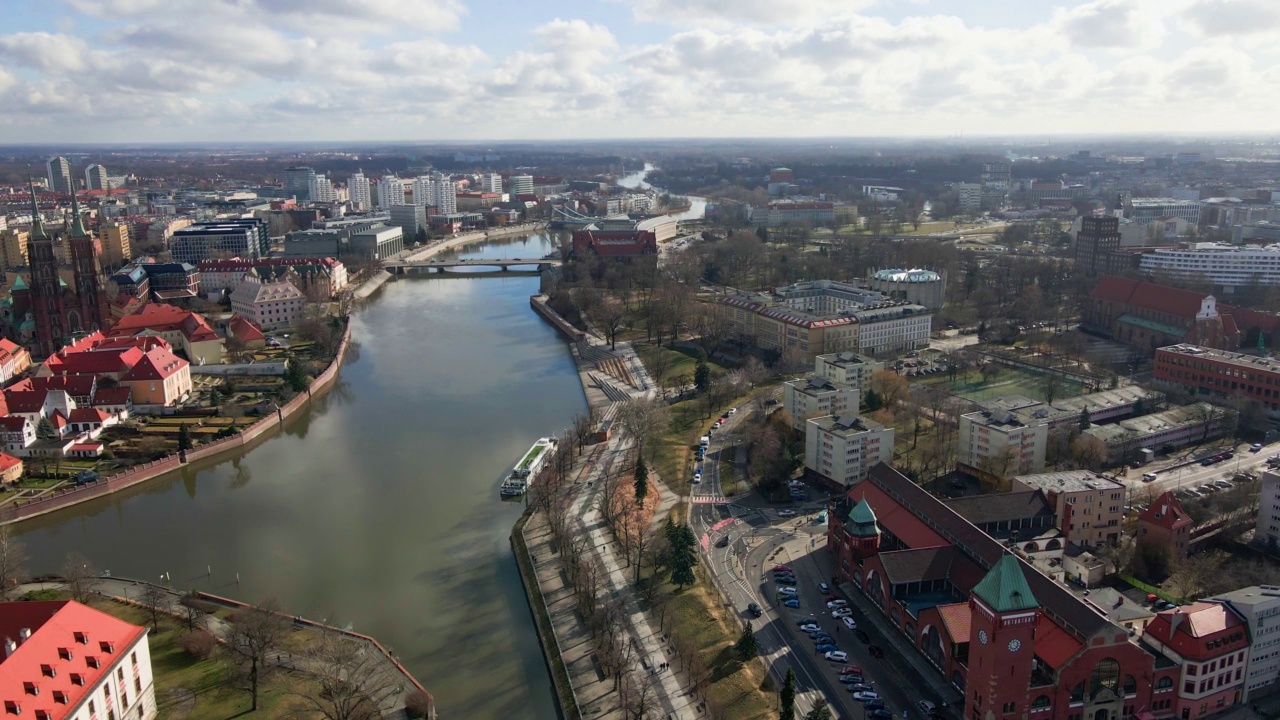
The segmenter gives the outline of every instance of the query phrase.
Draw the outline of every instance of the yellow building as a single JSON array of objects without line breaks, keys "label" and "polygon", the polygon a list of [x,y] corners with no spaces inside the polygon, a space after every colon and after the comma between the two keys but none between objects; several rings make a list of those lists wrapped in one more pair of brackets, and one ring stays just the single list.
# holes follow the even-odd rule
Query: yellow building
[{"label": "yellow building", "polygon": [[129,226],[122,223],[108,223],[101,226],[100,233],[102,248],[102,261],[104,265],[111,267],[118,267],[123,265],[131,259],[131,252]]},{"label": "yellow building", "polygon": [[15,228],[9,228],[0,232],[0,258],[3,262],[5,270],[28,265],[27,247],[29,235],[28,231]]},{"label": "yellow building", "polygon": [[802,352],[806,361],[811,362],[819,355],[847,351],[857,351],[859,347],[859,322],[853,316],[820,316],[805,311],[779,306],[772,306],[743,297],[723,297],[715,307],[726,325],[727,335],[739,339],[748,344],[785,353],[791,351]]}]

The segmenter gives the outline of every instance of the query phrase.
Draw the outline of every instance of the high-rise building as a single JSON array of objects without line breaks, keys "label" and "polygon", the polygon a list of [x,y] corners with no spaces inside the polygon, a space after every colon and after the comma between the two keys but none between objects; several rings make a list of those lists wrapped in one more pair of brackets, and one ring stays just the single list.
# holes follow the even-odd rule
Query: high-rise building
[{"label": "high-rise building", "polygon": [[317,174],[310,177],[308,194],[310,202],[329,203],[336,201],[336,196],[331,181],[323,174]]},{"label": "high-rise building", "polygon": [[512,195],[529,194],[533,194],[533,177],[530,175],[514,175],[510,177],[510,191]]},{"label": "high-rise building", "polygon": [[284,189],[291,194],[300,202],[305,202],[312,199],[310,194],[316,174],[313,168],[302,166],[285,169],[284,174]]},{"label": "high-rise building", "polygon": [[102,244],[103,260],[106,265],[113,268],[118,268],[131,259],[130,229],[127,224],[116,222],[110,222],[102,225],[100,229],[100,236]]},{"label": "high-rise building", "polygon": [[497,173],[484,173],[481,177],[481,191],[487,193],[496,193],[501,194],[503,185],[501,175]]},{"label": "high-rise building", "polygon": [[349,200],[357,211],[365,212],[371,209],[373,205],[370,180],[360,171],[358,171],[348,179]]},{"label": "high-rise building", "polygon": [[1082,217],[1082,226],[1077,235],[1076,252],[1076,269],[1088,275],[1096,275],[1108,271],[1111,255],[1120,248],[1119,218],[1103,216]]},{"label": "high-rise building", "polygon": [[28,231],[15,228],[8,228],[0,232],[0,261],[6,269],[27,265],[27,251],[29,236]]},{"label": "high-rise building", "polygon": [[958,195],[959,209],[965,213],[976,213],[981,209],[982,197],[982,185],[978,183],[958,183],[956,187]]},{"label": "high-rise building", "polygon": [[388,208],[394,205],[405,204],[405,186],[403,181],[395,175],[386,175],[378,181],[377,190],[378,205],[382,208]]},{"label": "high-rise building", "polygon": [[413,205],[420,207],[428,206],[433,204],[435,193],[434,182],[430,176],[419,176],[414,179],[412,183]]},{"label": "high-rise building", "polygon": [[67,194],[72,193],[73,183],[70,164],[66,157],[58,156],[50,159],[46,164],[48,188],[51,192]]},{"label": "high-rise building", "polygon": [[439,172],[432,172],[432,178],[434,194],[431,204],[436,207],[439,214],[452,214],[457,212],[456,185],[451,178]]},{"label": "high-rise building", "polygon": [[991,162],[984,163],[981,176],[981,180],[984,185],[1008,189],[1011,179],[1011,165],[1006,162]]},{"label": "high-rise building", "polygon": [[102,164],[90,164],[85,169],[85,188],[88,190],[102,190],[107,189],[109,182],[107,174],[107,170]]}]

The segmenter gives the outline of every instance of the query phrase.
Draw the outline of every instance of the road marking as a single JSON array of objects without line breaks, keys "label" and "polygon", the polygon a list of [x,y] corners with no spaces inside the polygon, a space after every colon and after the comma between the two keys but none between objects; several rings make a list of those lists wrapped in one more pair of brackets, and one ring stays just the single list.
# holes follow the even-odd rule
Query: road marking
[{"label": "road marking", "polygon": [[695,504],[722,504],[727,501],[724,497],[716,495],[695,495],[691,497],[690,503]]}]

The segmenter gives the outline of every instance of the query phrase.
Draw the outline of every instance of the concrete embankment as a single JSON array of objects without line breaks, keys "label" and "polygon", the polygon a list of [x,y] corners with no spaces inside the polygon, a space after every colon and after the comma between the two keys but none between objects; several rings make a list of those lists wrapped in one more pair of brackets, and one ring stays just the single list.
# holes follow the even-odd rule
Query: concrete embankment
[{"label": "concrete embankment", "polygon": [[405,261],[419,261],[427,259],[437,254],[456,249],[472,243],[504,237],[523,235],[545,230],[547,226],[545,223],[524,223],[519,225],[461,234],[448,239],[430,244],[426,247],[410,252],[399,259]]},{"label": "concrete embankment", "polygon": [[179,470],[186,465],[200,461],[210,462],[228,455],[246,452],[282,431],[286,424],[309,406],[312,401],[324,395],[335,383],[350,343],[351,331],[349,323],[334,359],[320,376],[316,377],[307,390],[277,409],[276,413],[266,416],[232,436],[204,444],[186,453],[185,459],[175,454],[107,476],[95,483],[68,488],[27,501],[16,501],[0,508],[0,525],[13,523],[39,516],[119,492]]}]

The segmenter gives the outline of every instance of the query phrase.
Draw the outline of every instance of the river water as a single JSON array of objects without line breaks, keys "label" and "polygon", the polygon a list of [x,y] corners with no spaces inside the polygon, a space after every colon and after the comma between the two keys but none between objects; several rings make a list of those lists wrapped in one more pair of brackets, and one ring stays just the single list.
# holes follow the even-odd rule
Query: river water
[{"label": "river water", "polygon": [[[656,167],[646,162],[643,170],[631,173],[616,180],[619,186],[632,189],[655,189],[661,192],[661,188],[655,188],[645,180],[646,175]],[[705,215],[705,209],[707,202],[704,197],[690,195],[685,197],[690,201],[690,208],[683,212],[671,215],[678,220],[684,220],[703,219]]]},{"label": "river water", "polygon": [[[498,500],[497,486],[502,476],[536,438],[560,432],[586,405],[567,345],[528,306],[539,280],[531,276],[480,279],[407,279],[387,284],[351,322],[358,351],[343,367],[338,386],[286,430],[242,457],[201,468],[18,527],[36,572],[58,572],[68,552],[79,552],[113,575],[153,579],[166,575],[175,588],[195,588],[251,601],[275,596],[287,610],[373,635],[389,646],[436,696],[441,717],[514,720],[555,718],[550,683],[507,539],[522,505]],[[491,241],[458,254],[462,257],[540,257],[555,247],[551,237],[539,236]]]}]

